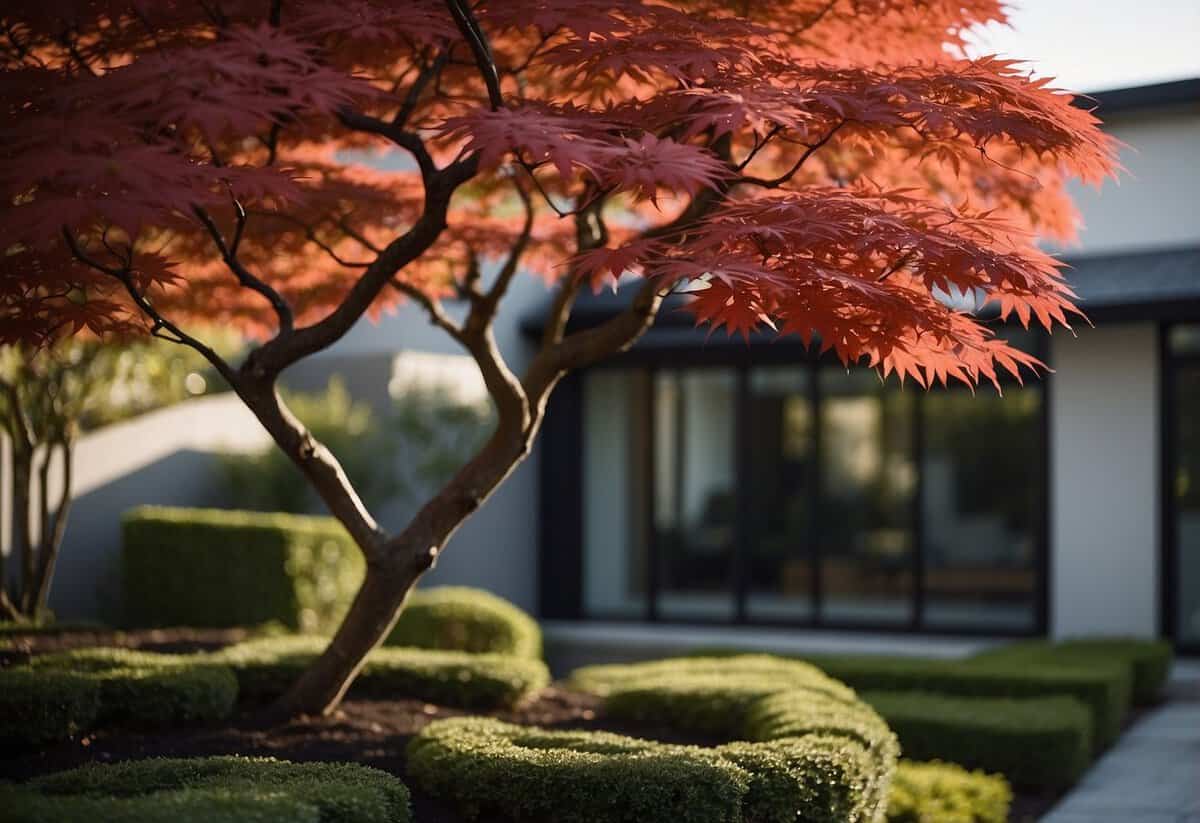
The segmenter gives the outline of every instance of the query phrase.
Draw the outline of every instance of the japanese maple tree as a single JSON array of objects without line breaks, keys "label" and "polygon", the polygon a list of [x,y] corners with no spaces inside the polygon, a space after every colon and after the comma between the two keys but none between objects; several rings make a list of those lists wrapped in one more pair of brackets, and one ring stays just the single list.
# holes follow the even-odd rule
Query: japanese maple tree
[{"label": "japanese maple tree", "polygon": [[[1066,325],[1074,308],[1058,262],[1033,245],[1036,234],[1069,239],[1076,220],[1063,186],[1071,175],[1095,183],[1114,170],[1114,148],[1090,113],[1012,61],[963,56],[964,31],[1004,16],[999,0],[403,0],[43,0],[8,4],[0,15],[3,248],[0,272],[1,341],[47,342],[68,334],[150,333],[194,348],[212,362],[357,542],[369,561],[364,585],[328,649],[280,702],[284,713],[330,711],[451,536],[530,451],[552,390],[564,374],[631,346],[652,323],[667,294],[685,291],[697,322],[743,336],[763,326],[916,384],[990,381],[1040,364],[995,336],[974,310],[988,305],[1027,324]],[[282,370],[336,343],[357,321],[398,301],[413,301],[475,358],[495,405],[498,423],[486,443],[401,531],[389,534],[368,513],[333,456],[283,404],[275,387]],[[526,274],[544,277],[554,296],[546,329],[528,369],[516,374],[496,346],[492,326],[512,280]],[[618,277],[640,281],[626,309],[597,325],[568,333],[568,319],[580,290],[610,287]],[[188,329],[196,318],[244,327],[259,340],[241,364],[228,362]],[[383,150],[409,158],[397,172],[372,161]],[[461,322],[442,305],[452,295],[470,306]]]}]

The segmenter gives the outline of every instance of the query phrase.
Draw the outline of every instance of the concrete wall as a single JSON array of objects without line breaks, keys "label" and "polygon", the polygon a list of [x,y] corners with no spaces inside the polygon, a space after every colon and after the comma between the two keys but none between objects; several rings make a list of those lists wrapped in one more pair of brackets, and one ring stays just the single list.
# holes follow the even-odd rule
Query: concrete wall
[{"label": "concrete wall", "polygon": [[1158,632],[1159,504],[1159,416],[1157,403],[1159,378],[1157,330],[1151,323],[1081,330],[1078,339],[1055,333],[1050,357],[1055,373],[1051,379],[1051,633],[1055,636],[1097,633],[1153,636]]},{"label": "concrete wall", "polygon": [[[258,449],[269,443],[267,434],[235,395],[229,393],[190,400],[86,435],[76,445],[72,463],[74,499],[51,592],[49,605],[61,619],[116,619],[119,602],[120,515],[139,504],[226,506],[236,503],[223,491],[218,452]],[[51,494],[57,494],[60,481],[57,464],[51,478]]]}]

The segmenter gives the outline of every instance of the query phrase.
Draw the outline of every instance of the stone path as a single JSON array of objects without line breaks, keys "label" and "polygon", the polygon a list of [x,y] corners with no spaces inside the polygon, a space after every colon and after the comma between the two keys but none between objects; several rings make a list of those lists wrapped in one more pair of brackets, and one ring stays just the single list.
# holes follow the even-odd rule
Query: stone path
[{"label": "stone path", "polygon": [[1180,682],[1176,677],[1169,702],[1147,714],[1121,738],[1047,816],[1040,823],[1200,823],[1200,693],[1194,691],[1192,682]]}]

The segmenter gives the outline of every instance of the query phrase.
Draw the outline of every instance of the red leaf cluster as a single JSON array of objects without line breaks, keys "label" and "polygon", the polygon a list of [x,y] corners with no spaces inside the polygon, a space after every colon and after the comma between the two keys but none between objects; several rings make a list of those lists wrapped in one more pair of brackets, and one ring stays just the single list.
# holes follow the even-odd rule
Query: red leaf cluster
[{"label": "red leaf cluster", "polygon": [[[1115,170],[1115,147],[1089,112],[1012,61],[961,56],[964,31],[1004,16],[999,0],[789,0],[772,4],[721,0],[534,0],[289,1],[48,0],[0,10],[0,150],[1,342],[152,328],[147,302],[163,317],[231,323],[268,338],[286,323],[311,326],[340,311],[380,311],[405,295],[427,302],[452,294],[480,297],[489,272],[520,269],[567,290],[587,279],[596,287],[634,271],[667,289],[686,291],[697,321],[744,336],[765,326],[918,382],[991,380],[1035,363],[994,336],[977,314],[988,303],[1028,324],[1065,325],[1074,308],[1057,263],[1034,245],[1039,235],[1070,238],[1076,220],[1063,186],[1072,175],[1094,184]],[[437,205],[447,170],[464,171],[445,215]],[[423,239],[419,254],[385,272],[415,235]],[[466,7],[474,32],[455,18]]]}]

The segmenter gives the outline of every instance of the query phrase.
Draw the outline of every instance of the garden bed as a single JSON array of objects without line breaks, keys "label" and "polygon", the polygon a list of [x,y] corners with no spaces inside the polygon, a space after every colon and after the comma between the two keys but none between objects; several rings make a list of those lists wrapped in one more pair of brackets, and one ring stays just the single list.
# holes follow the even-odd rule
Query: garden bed
[{"label": "garden bed", "polygon": [[[94,762],[105,763],[152,757],[197,757],[227,754],[273,757],[300,762],[358,762],[401,777],[411,791],[415,823],[463,823],[457,812],[420,790],[408,776],[405,749],[410,739],[433,720],[468,715],[463,711],[410,700],[352,700],[347,700],[333,717],[300,719],[270,730],[261,729],[253,712],[243,712],[228,721],[158,732],[141,732],[114,729],[96,731],[75,740],[44,747],[35,752],[0,752],[0,779],[22,780]],[[724,741],[713,736],[681,734],[678,730],[651,723],[622,721],[607,715],[600,698],[551,686],[528,702],[512,710],[487,713],[506,722],[566,730],[607,731],[679,744],[714,745]],[[1010,819],[1014,823],[1037,820],[1056,800],[1055,794],[1016,794]]]}]

